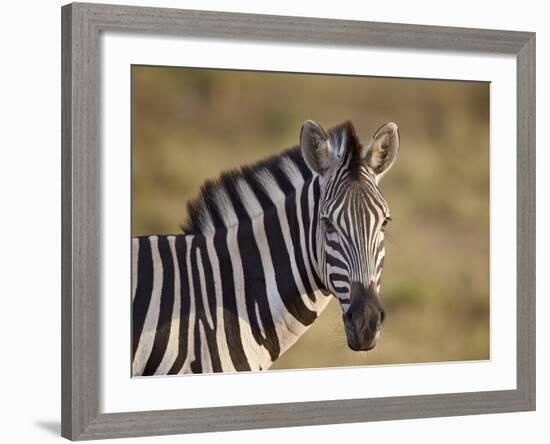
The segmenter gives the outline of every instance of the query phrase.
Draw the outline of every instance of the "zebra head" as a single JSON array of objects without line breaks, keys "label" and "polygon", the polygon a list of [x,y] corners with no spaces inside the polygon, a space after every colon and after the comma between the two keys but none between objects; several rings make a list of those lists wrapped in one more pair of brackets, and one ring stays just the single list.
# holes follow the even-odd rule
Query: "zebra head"
[{"label": "zebra head", "polygon": [[369,145],[365,148],[360,144],[352,124],[347,122],[326,132],[313,121],[306,121],[302,128],[300,142],[302,154],[307,164],[319,177],[320,197],[316,223],[317,227],[316,249],[319,277],[328,290],[339,300],[342,310],[348,345],[352,350],[370,350],[376,345],[385,317],[379,297],[382,269],[385,255],[384,244],[384,229],[391,219],[388,206],[378,187],[379,180],[390,168],[396,159],[399,143],[398,125],[391,122],[384,125],[376,131]]}]

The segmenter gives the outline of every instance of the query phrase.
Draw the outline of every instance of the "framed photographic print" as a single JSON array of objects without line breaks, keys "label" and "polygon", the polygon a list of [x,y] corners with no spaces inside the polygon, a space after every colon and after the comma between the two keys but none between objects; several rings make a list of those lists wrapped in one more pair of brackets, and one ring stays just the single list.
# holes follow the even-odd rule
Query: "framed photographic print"
[{"label": "framed photographic print", "polygon": [[62,8],[63,149],[62,435],[73,440],[533,410],[535,406],[535,39],[533,33],[91,4],[71,4]]}]

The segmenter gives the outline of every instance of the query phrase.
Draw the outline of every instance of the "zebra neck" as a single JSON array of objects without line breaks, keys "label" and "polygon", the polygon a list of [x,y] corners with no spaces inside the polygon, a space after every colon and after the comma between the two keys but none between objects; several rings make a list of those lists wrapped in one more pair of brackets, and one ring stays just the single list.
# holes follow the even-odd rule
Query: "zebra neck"
[{"label": "zebra neck", "polygon": [[319,196],[318,181],[311,179],[279,199],[273,199],[268,203],[257,201],[250,195],[246,202],[248,213],[251,217],[239,221],[238,225],[225,231],[235,275],[243,272],[235,281],[242,279],[242,286],[236,287],[235,296],[239,306],[246,308],[246,313],[240,313],[239,318],[248,320],[249,334],[260,347],[262,366],[268,366],[293,345],[326,307],[330,299],[318,276],[316,254],[317,216]]},{"label": "zebra neck", "polygon": [[316,248],[318,187],[313,180],[306,183],[269,208],[226,228],[218,228],[214,233],[171,236],[144,236],[133,240],[133,375],[266,369],[297,341],[327,305],[330,299],[323,289],[317,276],[314,252]]}]

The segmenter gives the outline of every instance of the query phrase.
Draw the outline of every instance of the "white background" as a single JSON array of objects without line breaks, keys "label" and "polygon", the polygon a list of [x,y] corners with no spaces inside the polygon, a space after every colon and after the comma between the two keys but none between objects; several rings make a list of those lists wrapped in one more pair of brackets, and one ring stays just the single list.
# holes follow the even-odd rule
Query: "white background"
[{"label": "white background", "polygon": [[[103,177],[102,313],[103,326],[101,352],[102,370],[101,412],[111,412],[307,401],[516,389],[516,283],[516,236],[515,209],[516,180],[508,172],[516,170],[516,63],[513,57],[364,48],[334,48],[258,43],[226,42],[164,37],[115,35],[107,33],[102,39],[102,158],[105,166]],[[128,367],[131,358],[127,332],[131,330],[129,303],[130,287],[130,169],[131,133],[130,66],[137,63],[161,66],[190,66],[334,73],[364,74],[386,76],[447,78],[491,81],[491,158],[499,158],[498,168],[491,167],[491,220],[500,220],[491,229],[491,361],[339,368],[281,372],[226,374],[160,378],[129,378]],[[507,281],[497,276],[510,276]],[[364,380],[377,382],[365,385]],[[332,60],[338,60],[337,68]]]},{"label": "white background", "polygon": [[[3,422],[0,433],[5,442],[43,442],[59,440],[60,382],[60,147],[60,2],[59,1],[11,2],[4,5],[0,44],[2,52],[0,108],[2,115],[0,191],[1,195],[0,227],[4,242],[1,249],[2,304],[0,328],[2,353],[0,387]],[[439,2],[417,1],[368,2],[363,5],[358,2],[342,0],[338,2],[288,1],[264,2],[198,0],[194,1],[125,1],[130,4],[354,19],[537,31],[538,123],[538,227],[550,226],[548,206],[543,194],[550,184],[550,179],[543,169],[549,157],[544,147],[550,146],[544,125],[549,116],[548,93],[550,34],[543,2],[523,0],[512,7],[502,2],[484,2],[464,0],[443,5]],[[550,313],[548,300],[549,276],[545,269],[543,251],[548,245],[548,234],[541,230],[538,234],[537,331],[538,412],[388,422],[195,435],[183,437],[158,437],[129,440],[142,443],[171,442],[184,439],[189,443],[206,443],[219,441],[252,443],[307,440],[325,442],[357,438],[363,441],[393,442],[420,441],[424,443],[455,442],[545,442],[548,438],[547,420],[550,412],[550,393],[545,375],[549,375],[548,340],[550,328],[542,314]]]}]

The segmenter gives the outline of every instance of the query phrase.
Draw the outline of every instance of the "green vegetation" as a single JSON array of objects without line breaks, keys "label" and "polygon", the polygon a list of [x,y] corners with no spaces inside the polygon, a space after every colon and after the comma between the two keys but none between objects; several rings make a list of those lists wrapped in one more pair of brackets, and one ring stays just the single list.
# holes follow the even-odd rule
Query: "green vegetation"
[{"label": "green vegetation", "polygon": [[314,119],[326,128],[351,119],[365,144],[380,125],[393,120],[400,126],[401,149],[397,162],[382,182],[381,188],[389,204],[393,220],[387,229],[386,256],[381,298],[387,313],[387,321],[378,345],[372,352],[356,353],[347,348],[339,307],[334,301],[300,341],[275,364],[276,369],[480,359],[489,359],[489,83],[332,76],[320,76],[171,68],[133,67],[133,136],[132,230],[134,235],[157,233],[178,233],[186,214],[185,203],[197,192],[204,179],[218,176],[221,171],[256,161],[297,143],[302,122],[307,119]]}]

